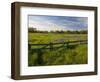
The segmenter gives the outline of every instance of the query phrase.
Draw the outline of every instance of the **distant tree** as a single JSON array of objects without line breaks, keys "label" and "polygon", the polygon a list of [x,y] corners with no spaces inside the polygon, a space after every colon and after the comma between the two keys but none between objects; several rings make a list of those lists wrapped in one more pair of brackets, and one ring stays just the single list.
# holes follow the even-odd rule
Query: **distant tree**
[{"label": "distant tree", "polygon": [[89,32],[86,30],[81,30],[80,33],[83,34],[87,34]]},{"label": "distant tree", "polygon": [[62,30],[55,30],[57,31],[53,31],[53,33],[64,33],[64,31]]},{"label": "distant tree", "polygon": [[37,32],[36,28],[30,27],[28,29],[29,32]]},{"label": "distant tree", "polygon": [[79,30],[71,31],[69,30],[65,32],[68,34],[87,34],[87,30],[83,30],[77,31]]},{"label": "distant tree", "polygon": [[58,32],[60,33],[64,33],[64,31],[62,30],[60,31]]},{"label": "distant tree", "polygon": [[73,31],[67,30],[66,33],[71,34],[72,32]]},{"label": "distant tree", "polygon": [[51,30],[50,33],[55,33],[55,31]]},{"label": "distant tree", "polygon": [[43,31],[44,33],[48,33],[48,31]]},{"label": "distant tree", "polygon": [[37,30],[37,29],[33,27],[29,27],[28,30],[29,32],[36,33],[60,33],[73,34],[87,34],[89,32],[86,30],[72,30],[74,31],[70,30],[65,31],[61,30],[57,30],[53,31],[54,30],[48,31],[43,31]]}]

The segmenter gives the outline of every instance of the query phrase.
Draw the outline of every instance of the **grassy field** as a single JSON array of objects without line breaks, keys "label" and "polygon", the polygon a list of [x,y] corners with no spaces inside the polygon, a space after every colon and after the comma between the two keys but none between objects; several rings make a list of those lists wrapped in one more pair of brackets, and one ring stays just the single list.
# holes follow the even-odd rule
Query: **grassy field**
[{"label": "grassy field", "polygon": [[[88,59],[87,56],[87,44],[79,44],[77,45],[70,45],[67,47],[63,47],[56,49],[48,50],[50,49],[39,49],[37,48],[41,48],[37,46],[32,46],[33,49],[36,48],[38,49],[36,50],[28,50],[28,65],[31,66],[40,66],[55,65],[64,65],[79,64],[87,64]],[[70,41],[85,40],[87,40],[87,34],[71,34],[61,33],[63,34],[55,33],[28,33],[28,43],[39,44],[47,44],[52,42],[53,43],[65,42]]]}]

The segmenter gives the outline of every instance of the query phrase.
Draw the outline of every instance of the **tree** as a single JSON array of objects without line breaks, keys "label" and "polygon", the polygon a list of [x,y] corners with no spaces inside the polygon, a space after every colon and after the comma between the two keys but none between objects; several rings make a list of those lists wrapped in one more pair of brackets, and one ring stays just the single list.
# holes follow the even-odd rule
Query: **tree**
[{"label": "tree", "polygon": [[36,28],[30,27],[28,29],[29,32],[37,32]]}]

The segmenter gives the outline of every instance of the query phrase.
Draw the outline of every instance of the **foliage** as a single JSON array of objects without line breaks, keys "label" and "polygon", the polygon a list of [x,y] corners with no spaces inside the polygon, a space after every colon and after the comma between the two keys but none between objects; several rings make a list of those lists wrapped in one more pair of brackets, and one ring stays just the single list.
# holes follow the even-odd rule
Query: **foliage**
[{"label": "foliage", "polygon": [[54,30],[48,31],[42,31],[35,29],[37,28],[29,27],[28,30],[29,32],[36,33],[61,33],[59,34],[63,33],[61,34],[65,33],[70,34],[87,34],[87,30],[78,30],[80,31],[76,30],[72,30],[74,31],[70,30],[65,31],[61,30],[57,30],[53,31]]}]

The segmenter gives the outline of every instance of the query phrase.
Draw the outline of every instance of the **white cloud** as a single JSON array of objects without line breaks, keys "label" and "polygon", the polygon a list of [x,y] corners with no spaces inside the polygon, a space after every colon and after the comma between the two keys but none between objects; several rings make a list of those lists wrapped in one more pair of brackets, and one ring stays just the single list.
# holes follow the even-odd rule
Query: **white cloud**
[{"label": "white cloud", "polygon": [[29,23],[29,27],[32,27],[37,29],[38,30],[45,31],[49,31],[54,30],[52,31],[59,30],[77,30],[86,29],[87,27],[87,23],[88,19],[87,21],[86,18],[82,17],[84,18],[80,17],[81,18],[77,17],[62,17],[58,16],[60,17],[56,16],[50,16],[52,17],[48,16],[29,16],[29,21],[28,19]]},{"label": "white cloud", "polygon": [[66,30],[66,28],[62,26],[59,26],[56,24],[46,20],[47,21],[41,20],[43,21],[38,20],[40,21],[33,20],[29,20],[29,27],[32,27],[37,29],[38,30],[45,31],[58,30]]}]

